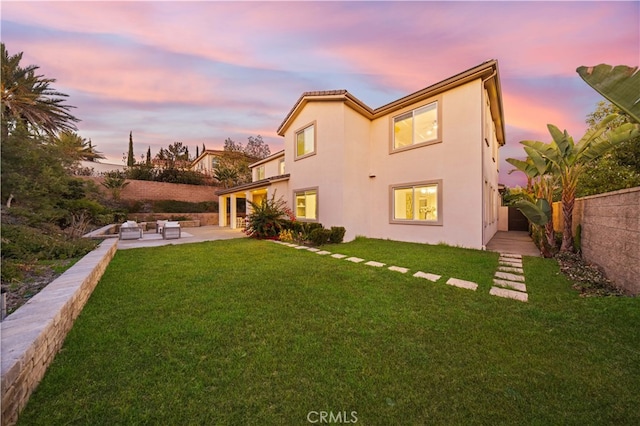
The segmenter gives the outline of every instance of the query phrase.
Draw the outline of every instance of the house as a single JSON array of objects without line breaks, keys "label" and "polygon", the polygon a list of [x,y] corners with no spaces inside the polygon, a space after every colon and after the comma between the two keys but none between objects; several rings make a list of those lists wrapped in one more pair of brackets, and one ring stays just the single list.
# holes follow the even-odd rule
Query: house
[{"label": "house", "polygon": [[206,149],[191,163],[190,168],[191,170],[200,172],[208,176],[213,176],[213,171],[218,164],[219,161],[224,152],[225,151],[219,150],[212,150]]},{"label": "house", "polygon": [[235,207],[237,198],[255,200],[275,193],[291,206],[298,220],[320,222],[326,227],[343,225],[347,230],[345,241],[358,236],[435,244],[440,243],[482,249],[498,229],[498,150],[505,142],[504,117],[497,60],[491,60],[376,109],[371,108],[345,90],[306,92],[300,97],[277,130],[284,139],[284,150],[251,165],[254,180],[248,184],[219,191],[221,226],[237,226]]}]

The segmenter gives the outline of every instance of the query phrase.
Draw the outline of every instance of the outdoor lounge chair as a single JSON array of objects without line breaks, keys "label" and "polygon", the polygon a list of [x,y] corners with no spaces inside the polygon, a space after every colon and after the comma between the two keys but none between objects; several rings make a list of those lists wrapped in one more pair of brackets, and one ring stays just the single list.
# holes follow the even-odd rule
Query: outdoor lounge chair
[{"label": "outdoor lounge chair", "polygon": [[181,236],[181,228],[178,222],[167,221],[164,225],[162,229],[162,235],[163,239],[179,239]]},{"label": "outdoor lounge chair", "polygon": [[137,239],[142,238],[143,234],[143,229],[134,221],[127,221],[120,226],[119,237],[120,240]]}]

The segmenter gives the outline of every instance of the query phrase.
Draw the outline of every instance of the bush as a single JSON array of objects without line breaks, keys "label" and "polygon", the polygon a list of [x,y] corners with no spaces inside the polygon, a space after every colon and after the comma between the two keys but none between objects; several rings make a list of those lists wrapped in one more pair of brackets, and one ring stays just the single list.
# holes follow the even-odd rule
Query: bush
[{"label": "bush", "polygon": [[247,217],[247,226],[245,232],[249,236],[257,238],[276,238],[284,228],[283,223],[289,214],[289,210],[286,206],[286,202],[281,198],[275,200],[275,192],[271,198],[265,198],[259,203],[248,201],[252,207],[252,211]]},{"label": "bush", "polygon": [[347,230],[343,227],[331,227],[330,231],[329,242],[333,244],[338,244],[343,242],[344,236]]},{"label": "bush", "polygon": [[315,227],[309,234],[309,239],[314,246],[320,246],[328,242],[331,235],[331,230],[326,229],[322,228]]}]

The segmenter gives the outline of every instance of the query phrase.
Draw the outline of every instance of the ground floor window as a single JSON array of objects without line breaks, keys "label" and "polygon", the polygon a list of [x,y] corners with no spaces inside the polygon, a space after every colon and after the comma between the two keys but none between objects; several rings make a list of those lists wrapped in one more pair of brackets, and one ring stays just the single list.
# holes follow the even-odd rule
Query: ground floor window
[{"label": "ground floor window", "polygon": [[403,185],[391,186],[391,219],[392,223],[406,223],[408,222],[420,224],[442,224],[442,181],[429,181]]},{"label": "ground floor window", "polygon": [[295,192],[296,217],[301,219],[317,220],[317,189],[309,189]]}]

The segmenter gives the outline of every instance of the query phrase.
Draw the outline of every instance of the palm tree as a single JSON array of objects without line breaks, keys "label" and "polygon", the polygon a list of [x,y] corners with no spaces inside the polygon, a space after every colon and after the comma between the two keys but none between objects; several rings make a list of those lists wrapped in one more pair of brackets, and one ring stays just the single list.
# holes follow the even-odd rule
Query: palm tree
[{"label": "palm tree", "polygon": [[75,122],[80,121],[68,112],[73,106],[63,104],[67,95],[54,90],[50,85],[56,81],[35,73],[39,66],[31,65],[23,68],[19,65],[23,54],[10,55],[6,49],[4,43],[0,43],[1,77],[1,102],[2,138],[5,139],[18,121],[25,123],[30,130],[37,133],[44,132],[51,135],[63,130],[76,130]]},{"label": "palm tree", "polygon": [[613,67],[604,63],[593,67],[580,66],[576,71],[583,80],[595,90],[631,117],[636,123],[640,123],[640,73],[637,67],[631,67],[623,65]]},{"label": "palm tree", "polygon": [[94,161],[98,159],[105,159],[104,155],[95,149],[90,140],[83,138],[76,133],[68,130],[64,130],[59,133],[53,139],[54,143],[61,148],[64,154],[73,161],[78,161],[82,160],[89,161]]},{"label": "palm tree", "polygon": [[617,114],[612,114],[603,120],[597,127],[589,129],[576,145],[573,139],[566,131],[562,132],[555,126],[551,124],[547,126],[553,140],[549,144],[537,141],[521,141],[528,153],[536,152],[540,156],[550,163],[550,172],[559,177],[562,189],[563,227],[563,235],[561,251],[573,251],[572,229],[576,187],[584,165],[597,158],[612,148],[629,139],[638,135],[638,129],[635,124],[627,123],[613,129],[608,129],[607,124],[616,118]]}]

